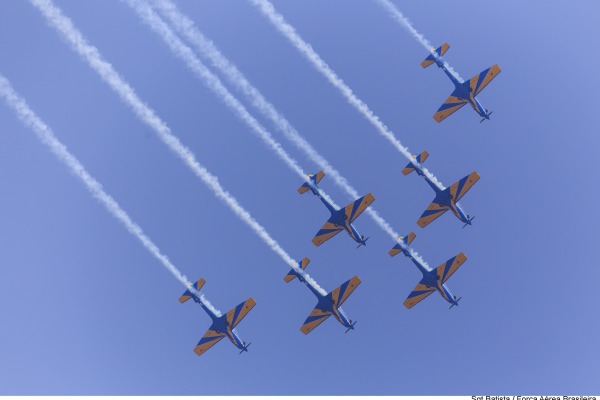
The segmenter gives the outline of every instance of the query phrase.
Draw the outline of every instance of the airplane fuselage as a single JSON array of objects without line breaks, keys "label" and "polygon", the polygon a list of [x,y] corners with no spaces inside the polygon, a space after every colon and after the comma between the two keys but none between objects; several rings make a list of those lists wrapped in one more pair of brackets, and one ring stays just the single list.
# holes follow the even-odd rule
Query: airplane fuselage
[{"label": "airplane fuselage", "polygon": [[312,293],[317,297],[318,301],[320,301],[324,297],[320,292],[312,283],[307,281],[302,275],[294,271],[295,274],[298,279],[307,286]]},{"label": "airplane fuselage", "polygon": [[219,333],[225,333],[229,340],[237,347],[241,350],[247,351],[244,343],[237,335],[232,329],[229,329],[229,324],[227,320],[225,315],[218,316],[199,299],[194,295],[193,300],[200,305],[213,321],[212,328]]},{"label": "airplane fuselage", "polygon": [[430,272],[431,272],[428,267],[424,265],[421,261],[414,258],[411,252],[407,246],[400,243],[399,242],[402,253],[414,263],[424,276],[425,276]]},{"label": "airplane fuselage", "polygon": [[347,217],[343,209],[339,209],[337,208],[323,196],[315,182],[311,182],[309,186],[313,194],[318,197],[330,212],[332,221],[335,226],[339,226],[343,227],[350,236],[359,244],[366,245],[366,242],[354,227],[351,223],[347,223]]},{"label": "airplane fuselage", "polygon": [[334,307],[334,303],[329,295],[323,295],[312,283],[305,280],[302,275],[295,272],[297,278],[308,287],[313,294],[317,297],[318,301],[316,308],[317,308],[326,312],[330,312],[339,322],[347,328],[353,329],[353,326],[351,322],[345,315],[341,309],[337,309]]},{"label": "airplane fuselage", "polygon": [[437,194],[433,202],[445,206],[449,207],[452,212],[465,224],[471,225],[469,218],[456,201],[455,202],[450,191],[444,188],[438,183],[432,180],[427,176],[419,165],[412,163],[416,173],[423,178],[434,191]]},{"label": "airplane fuselage", "polygon": [[452,198],[452,194],[446,190],[436,194],[436,197],[433,202],[449,207],[452,212],[465,224],[471,225],[471,222],[468,217],[457,202]]},{"label": "airplane fuselage", "polygon": [[457,96],[459,100],[467,100],[474,110],[482,117],[489,120],[490,118],[489,116],[490,114],[475,97],[472,92],[473,89],[469,86],[465,87],[464,82],[460,82],[446,67],[444,63],[440,58],[436,57],[435,60],[437,66],[443,70],[446,75],[447,75],[454,85],[459,96]]},{"label": "airplane fuselage", "polygon": [[407,247],[401,244],[400,246],[402,253],[414,263],[421,272],[423,276],[423,282],[427,287],[431,287],[436,289],[440,294],[443,298],[451,304],[457,305],[456,297],[452,295],[448,288],[440,281],[436,270],[431,270],[426,266],[419,260],[415,259],[410,252]]}]

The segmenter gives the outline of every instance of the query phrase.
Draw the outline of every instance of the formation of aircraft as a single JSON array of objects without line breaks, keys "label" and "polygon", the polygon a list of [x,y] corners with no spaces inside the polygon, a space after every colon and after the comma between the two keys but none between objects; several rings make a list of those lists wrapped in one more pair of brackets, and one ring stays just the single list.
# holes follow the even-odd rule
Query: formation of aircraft
[{"label": "formation of aircraft", "polygon": [[312,240],[314,246],[319,246],[339,233],[344,230],[349,234],[351,238],[359,244],[357,248],[364,246],[369,238],[359,234],[352,224],[355,219],[375,200],[374,196],[370,193],[356,200],[345,207],[338,209],[327,200],[322,194],[317,184],[322,180],[325,174],[322,170],[317,173],[308,175],[308,181],[301,185],[298,189],[299,194],[303,194],[310,190],[315,195],[320,199],[330,212],[331,216]]},{"label": "formation of aircraft", "polygon": [[463,252],[450,259],[435,269],[431,270],[421,261],[413,256],[412,252],[408,246],[409,246],[416,236],[412,231],[408,236],[400,236],[397,243],[389,252],[390,256],[394,256],[401,252],[414,263],[424,276],[404,302],[405,307],[411,308],[437,290],[447,302],[451,304],[450,308],[457,306],[460,299],[453,295],[445,285],[445,283],[460,266],[466,261],[467,257]]},{"label": "formation of aircraft", "polygon": [[[452,294],[445,283],[466,260],[467,256],[462,252],[433,270],[409,247],[416,235],[412,232],[405,236],[400,236],[397,242],[389,252],[392,257],[401,252],[414,263],[422,274],[422,278],[404,302],[404,306],[410,309],[436,291],[450,304],[450,308],[458,305],[461,299]],[[474,218],[466,214],[458,202],[480,178],[478,172],[473,172],[447,188],[430,177],[422,165],[430,154],[424,150],[420,155],[415,155],[402,171],[405,176],[414,171],[425,180],[435,193],[435,197],[416,223],[423,228],[449,210],[466,226],[471,225]],[[304,258],[284,276],[284,282],[290,282],[297,278],[317,297],[317,304],[309,315],[300,329],[305,335],[309,333],[332,315],[346,328],[346,333],[354,329],[356,322],[348,318],[340,308],[362,281],[355,276],[327,294],[315,285],[313,280],[308,278],[304,272],[310,262],[309,258]],[[318,247],[343,230],[358,244],[357,248],[364,246],[369,238],[359,234],[353,224],[360,214],[366,210],[376,198],[370,193],[339,209],[321,192],[318,185],[325,175],[322,170],[317,173],[308,175],[308,180],[297,189],[300,195],[310,191],[321,200],[330,213],[330,217],[312,240],[313,244]],[[434,63],[446,73],[455,86],[455,90],[434,115],[434,120],[441,122],[468,102],[482,118],[481,122],[490,118],[491,112],[484,108],[476,97],[501,71],[497,64],[491,67],[465,82],[460,82],[448,69],[442,58],[449,48],[450,44],[446,43],[436,49],[432,49],[431,54],[420,64],[424,69]],[[178,299],[182,304],[191,298],[203,308],[213,321],[211,326],[194,349],[195,354],[201,355],[225,336],[242,352],[247,352],[250,345],[240,339],[234,329],[254,306],[256,302],[250,298],[222,316],[218,316],[205,305],[197,294],[206,281],[201,278]]]},{"label": "formation of aircraft", "polygon": [[450,47],[449,43],[445,43],[437,49],[432,49],[430,54],[420,65],[424,68],[426,68],[434,63],[445,72],[456,88],[434,115],[433,118],[438,122],[442,121],[466,104],[470,104],[472,107],[482,118],[481,123],[485,120],[489,120],[492,112],[482,106],[480,102],[475,97],[502,71],[497,64],[483,71],[479,74],[464,82],[460,82],[451,72],[449,72],[442,57]]},{"label": "formation of aircraft", "polygon": [[[347,281],[326,295],[321,294],[313,284],[305,279],[304,276],[292,268],[284,278],[285,283],[297,278],[308,287],[318,300],[317,304],[300,329],[305,335],[309,333],[328,318],[333,315],[343,326],[347,328],[346,332],[353,330],[357,321],[353,321],[348,318],[340,308],[341,306],[362,281],[356,276]],[[305,258],[298,263],[298,268],[304,271],[310,262],[309,258]]]},{"label": "formation of aircraft", "polygon": [[417,156],[412,156],[416,161],[410,161],[402,171],[403,175],[407,175],[414,171],[426,181],[436,194],[435,198],[423,213],[417,222],[420,227],[424,228],[447,211],[450,210],[455,214],[458,219],[464,223],[463,228],[468,225],[472,225],[472,220],[475,218],[465,214],[458,202],[479,179],[480,177],[477,172],[473,172],[452,185],[448,188],[444,188],[440,183],[431,179],[425,173],[422,165],[429,155],[426,150]]},{"label": "formation of aircraft", "polygon": [[185,291],[179,299],[180,303],[184,303],[189,300],[192,299],[202,307],[212,320],[212,324],[194,349],[194,351],[197,355],[201,355],[226,336],[240,351],[240,355],[244,352],[248,352],[248,348],[251,344],[241,340],[234,330],[234,329],[256,304],[254,299],[250,298],[245,301],[221,316],[216,315],[213,311],[204,304],[197,294],[206,282],[202,277],[189,289]]}]

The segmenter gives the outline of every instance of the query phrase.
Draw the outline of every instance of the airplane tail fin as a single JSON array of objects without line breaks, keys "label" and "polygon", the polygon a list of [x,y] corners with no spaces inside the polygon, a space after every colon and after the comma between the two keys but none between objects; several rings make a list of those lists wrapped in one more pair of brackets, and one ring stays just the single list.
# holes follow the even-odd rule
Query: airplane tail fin
[{"label": "airplane tail fin", "polygon": [[[408,235],[404,236],[399,236],[397,240],[402,242],[407,246],[410,245],[416,236],[414,232],[410,232]],[[401,252],[401,246],[398,242],[389,252],[388,254],[392,257],[396,255]]]},{"label": "airplane tail fin", "polygon": [[[288,283],[297,277],[297,274],[294,269],[291,269],[285,277],[284,275],[284,280],[287,284]],[[303,270],[305,270],[309,264],[310,260],[307,256],[300,261],[298,266]]]},{"label": "airplane tail fin", "polygon": [[[182,295],[179,299],[179,303],[184,303],[195,296],[194,295],[188,288]],[[192,288],[197,292],[199,292],[202,287],[205,283],[205,279],[202,278],[196,282],[192,285]]]},{"label": "airplane tail fin", "polygon": [[436,58],[438,58],[444,55],[450,47],[449,43],[444,43],[443,45],[434,50],[434,49],[431,50],[431,54],[420,64],[423,68],[426,68],[434,63]]},{"label": "airplane tail fin", "polygon": [[[422,153],[417,156],[413,156],[418,163],[421,164],[428,158],[429,154],[427,151],[423,151]],[[402,170],[402,174],[406,176],[407,175],[414,171],[414,166],[412,162],[409,162],[406,167]]]},{"label": "airplane tail fin", "polygon": [[[322,180],[325,175],[325,174],[322,170],[314,174],[310,174],[309,173],[308,178],[315,186]],[[310,190],[310,186],[308,182],[304,182],[298,189],[298,191],[301,195]]]}]

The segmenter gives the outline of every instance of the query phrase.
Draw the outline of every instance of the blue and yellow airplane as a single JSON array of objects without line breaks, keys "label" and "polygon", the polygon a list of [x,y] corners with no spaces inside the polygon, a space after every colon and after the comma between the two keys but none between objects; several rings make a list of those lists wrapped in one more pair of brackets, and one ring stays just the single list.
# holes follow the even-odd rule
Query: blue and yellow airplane
[{"label": "blue and yellow airplane", "polygon": [[251,298],[240,304],[222,316],[218,316],[204,304],[197,294],[205,283],[205,280],[202,278],[192,286],[193,291],[188,288],[179,299],[180,303],[184,303],[190,299],[199,304],[211,318],[213,323],[194,349],[194,351],[197,355],[201,355],[210,348],[226,336],[237,348],[241,349],[240,354],[247,352],[251,343],[246,344],[246,342],[242,341],[233,330],[256,304],[255,300]]},{"label": "blue and yellow airplane", "polygon": [[449,43],[445,43],[437,49],[432,49],[430,54],[420,65],[424,68],[426,68],[434,63],[446,73],[455,86],[455,89],[450,96],[442,105],[434,115],[433,118],[439,123],[466,104],[470,104],[472,107],[482,118],[481,122],[487,119],[489,120],[492,113],[483,107],[476,97],[501,71],[500,67],[497,64],[487,69],[465,82],[461,82],[448,70],[442,57],[450,47]]},{"label": "blue and yellow airplane", "polygon": [[340,232],[344,230],[349,234],[352,239],[359,243],[358,248],[363,245],[366,245],[367,238],[359,234],[352,224],[352,223],[375,199],[373,195],[369,193],[343,208],[339,209],[335,208],[321,193],[318,184],[326,174],[322,170],[317,173],[308,175],[308,181],[303,184],[298,190],[299,194],[303,194],[309,190],[320,199],[330,212],[331,216],[329,219],[318,232],[312,241],[315,246],[319,246]]},{"label": "blue and yellow airplane", "polygon": [[422,272],[423,278],[410,294],[404,303],[405,307],[411,308],[418,303],[437,290],[445,300],[451,304],[450,308],[457,306],[461,298],[454,296],[444,284],[457,269],[466,261],[467,257],[463,252],[445,262],[434,270],[430,270],[422,261],[413,257],[412,250],[408,247],[416,236],[412,231],[408,236],[400,236],[397,243],[389,252],[390,256],[394,256],[401,252],[412,261],[418,268]]},{"label": "blue and yellow airplane", "polygon": [[464,223],[463,228],[472,224],[473,217],[471,217],[463,211],[458,202],[479,179],[480,177],[477,172],[473,172],[452,185],[448,188],[443,188],[440,183],[429,178],[425,173],[422,165],[429,155],[426,150],[417,156],[413,156],[416,162],[411,161],[402,171],[403,175],[407,175],[414,171],[425,180],[435,192],[436,196],[433,201],[423,213],[417,223],[422,229],[450,209],[455,214],[458,219]]},{"label": "blue and yellow airplane", "polygon": [[[332,315],[345,327],[347,328],[346,332],[353,330],[357,321],[353,321],[349,319],[340,308],[341,306],[361,282],[359,278],[355,276],[331,292],[325,295],[320,292],[311,282],[306,280],[302,274],[298,273],[295,269],[291,269],[289,273],[284,278],[285,282],[289,282],[297,278],[308,287],[318,300],[317,304],[300,329],[304,334],[308,334],[319,325]],[[305,270],[310,261],[309,258],[305,258],[297,264],[299,269]]]}]

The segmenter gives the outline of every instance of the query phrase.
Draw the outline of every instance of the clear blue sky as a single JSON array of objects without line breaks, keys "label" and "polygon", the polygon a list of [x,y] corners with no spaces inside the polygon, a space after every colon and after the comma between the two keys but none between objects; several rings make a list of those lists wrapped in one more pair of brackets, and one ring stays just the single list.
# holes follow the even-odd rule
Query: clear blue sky
[{"label": "clear blue sky", "polygon": [[[394,244],[366,215],[357,220],[358,231],[371,237],[368,247],[357,250],[348,236],[340,235],[318,249],[309,242],[328,215],[314,196],[296,194],[300,181],[214,95],[205,88],[127,6],[119,2],[61,0],[56,3],[221,182],[294,258],[311,257],[309,271],[328,292],[355,274],[364,281],[343,307],[358,328],[349,334],[332,319],[305,337],[298,329],[317,301],[305,287],[281,280],[289,268],[212,195],[67,45],[28,2],[4,1],[0,6],[0,70],[45,122],[190,279],[206,278],[205,295],[224,312],[252,295],[258,304],[238,328],[241,337],[254,345],[242,356],[224,340],[200,358],[191,351],[211,322],[197,305],[177,303],[183,287],[123,229],[5,105],[0,106],[0,251],[2,262],[0,270],[0,394],[355,394],[598,393],[599,328],[597,282],[600,277],[595,250],[599,217],[593,198],[598,198],[597,123],[598,56],[592,41],[600,35],[598,2],[531,4],[520,2],[395,2],[433,44],[451,43],[446,59],[465,79],[498,62],[503,72],[479,96],[483,104],[495,113],[482,125],[477,115],[466,107],[438,125],[431,117],[453,88],[438,68],[421,69],[424,49],[374,2],[318,1],[274,2],[279,11],[413,152],[430,151],[426,165],[446,186],[475,170],[482,178],[461,203],[476,221],[466,230],[449,214],[422,230],[415,223],[434,195],[418,177],[399,174],[406,162],[278,33],[249,2],[179,2],[182,9],[321,153],[362,193],[373,192],[376,207],[398,232],[418,234],[413,246],[433,267],[462,251],[469,258],[447,284],[463,300],[453,309],[436,293],[409,311],[401,305],[421,276],[406,258],[386,254]],[[265,121],[264,123],[309,173],[319,170]],[[326,176],[321,186],[342,205],[350,201]]]}]

